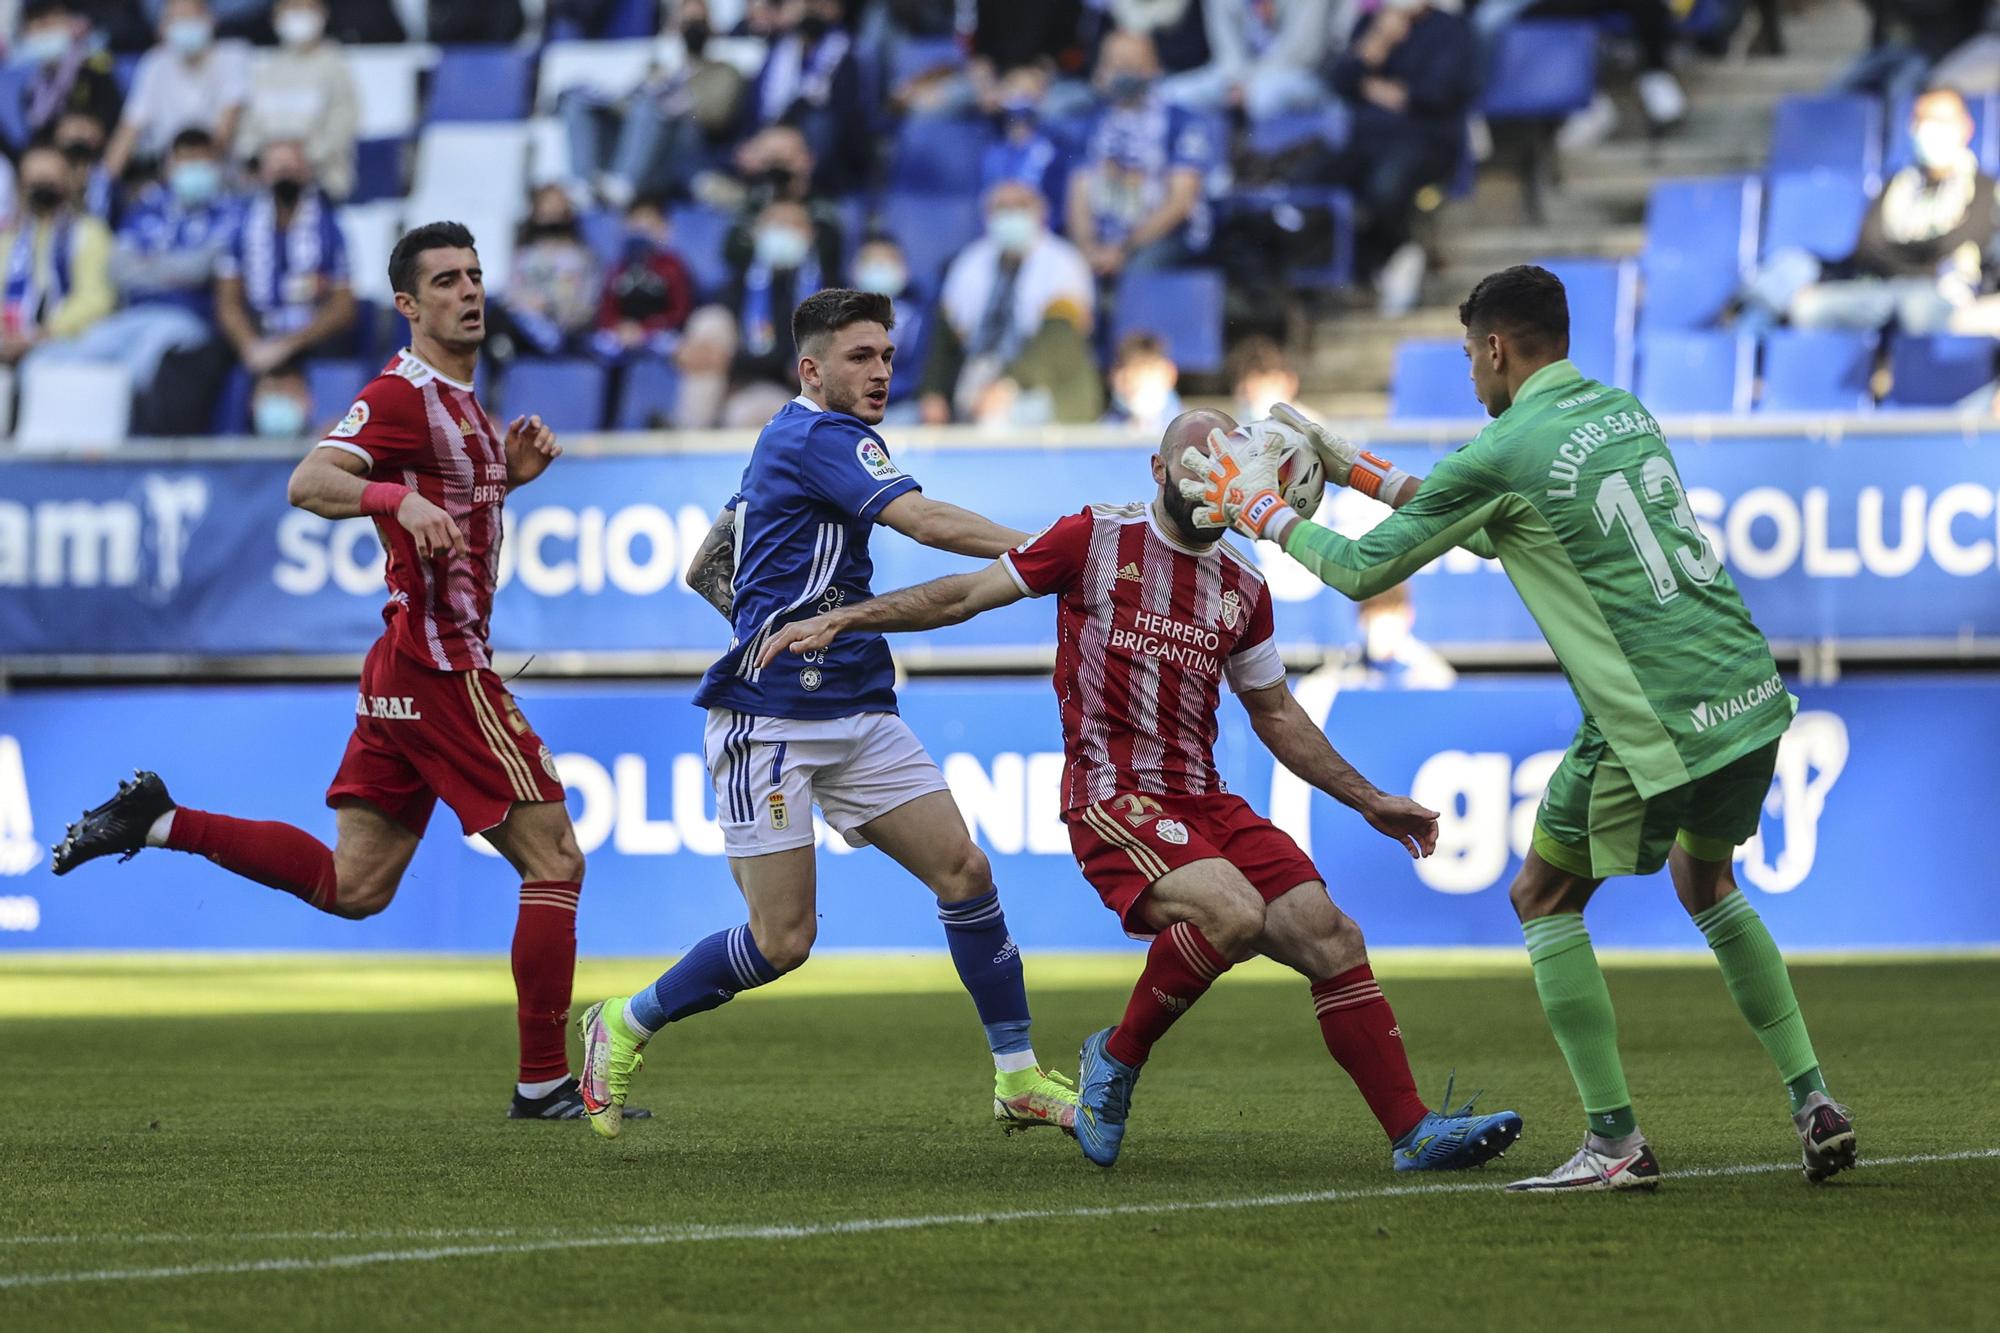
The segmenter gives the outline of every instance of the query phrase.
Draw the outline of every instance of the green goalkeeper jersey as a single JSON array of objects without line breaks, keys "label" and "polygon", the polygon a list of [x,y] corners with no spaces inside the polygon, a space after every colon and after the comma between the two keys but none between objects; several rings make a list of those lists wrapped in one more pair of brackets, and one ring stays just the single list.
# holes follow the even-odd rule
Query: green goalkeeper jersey
[{"label": "green goalkeeper jersey", "polygon": [[1340,592],[1359,600],[1392,587],[1456,544],[1498,559],[1544,634],[1584,708],[1647,799],[1714,771],[1784,733],[1797,704],[1782,683],[1767,643],[1690,510],[1677,469],[1656,422],[1630,393],[1586,378],[1566,359],[1540,369],[1523,384],[1511,407],[1469,443],[1440,462],[1412,499],[1363,537],[1352,540],[1312,523],[1296,524],[1285,550]]}]

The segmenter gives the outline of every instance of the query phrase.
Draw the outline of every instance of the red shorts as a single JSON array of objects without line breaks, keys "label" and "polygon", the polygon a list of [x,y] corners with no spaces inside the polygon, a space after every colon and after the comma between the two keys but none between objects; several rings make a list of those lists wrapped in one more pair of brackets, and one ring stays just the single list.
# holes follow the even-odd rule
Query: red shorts
[{"label": "red shorts", "polygon": [[565,795],[550,751],[532,729],[503,683],[492,670],[440,671],[417,664],[399,653],[385,636],[372,647],[362,668],[355,728],[326,798],[329,807],[360,799],[421,837],[439,797],[457,814],[466,835],[481,832],[502,823],[516,802],[561,802]]},{"label": "red shorts", "polygon": [[1149,886],[1170,871],[1199,860],[1219,858],[1232,863],[1268,903],[1301,884],[1322,879],[1315,866],[1288,835],[1254,811],[1244,799],[1227,793],[1194,796],[1123,793],[1065,813],[1072,847],[1083,874],[1132,935],[1152,934],[1135,912]]}]

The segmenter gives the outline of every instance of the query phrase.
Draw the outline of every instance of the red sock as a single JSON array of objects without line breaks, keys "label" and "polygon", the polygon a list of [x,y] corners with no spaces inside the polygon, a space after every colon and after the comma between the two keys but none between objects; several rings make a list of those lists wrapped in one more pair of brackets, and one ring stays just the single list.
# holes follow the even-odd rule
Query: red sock
[{"label": "red sock", "polygon": [[537,881],[523,883],[512,949],[512,968],[517,991],[517,1013],[520,1047],[519,1082],[533,1083],[568,1077],[567,1020],[571,1001],[576,950],[575,922],[580,882]]},{"label": "red sock", "polygon": [[1153,1045],[1230,965],[1190,922],[1177,922],[1155,938],[1122,1020],[1107,1040],[1106,1051],[1124,1064],[1136,1068],[1145,1062]]},{"label": "red sock", "polygon": [[253,881],[291,894],[321,911],[332,912],[336,899],[336,872],[332,853],[322,842],[302,830],[280,822],[246,820],[178,806],[165,841],[169,849],[205,856],[224,868]]},{"label": "red sock", "polygon": [[1355,1083],[1392,1142],[1400,1138],[1429,1112],[1416,1090],[1396,1018],[1366,963],[1310,987],[1327,1049]]}]

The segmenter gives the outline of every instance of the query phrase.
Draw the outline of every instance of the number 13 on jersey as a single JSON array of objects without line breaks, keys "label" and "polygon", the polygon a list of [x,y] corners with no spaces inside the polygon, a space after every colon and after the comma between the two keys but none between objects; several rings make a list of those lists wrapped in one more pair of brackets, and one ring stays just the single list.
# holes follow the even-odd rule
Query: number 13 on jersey
[{"label": "number 13 on jersey", "polygon": [[[1721,570],[1721,561],[1698,526],[1671,459],[1657,456],[1645,460],[1637,492],[1624,472],[1612,472],[1599,484],[1594,507],[1601,529],[1607,536],[1620,526],[1646,569],[1656,598],[1664,605],[1680,594],[1678,573],[1697,585],[1709,585]],[[1660,534],[1653,529],[1654,516],[1664,517],[1676,531],[1666,534],[1677,541],[1671,560]]]}]

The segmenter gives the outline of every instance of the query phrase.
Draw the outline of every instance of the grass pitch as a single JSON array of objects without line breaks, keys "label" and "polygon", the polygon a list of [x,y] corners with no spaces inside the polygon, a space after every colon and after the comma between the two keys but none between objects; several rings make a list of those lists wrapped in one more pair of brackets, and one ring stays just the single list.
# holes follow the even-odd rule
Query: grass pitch
[{"label": "grass pitch", "polygon": [[[1798,964],[1793,973],[1835,1092],[1855,1108],[1866,1166],[1824,1188],[1803,1182],[1781,1087],[1708,962],[1613,966],[1611,979],[1640,1117],[1671,1175],[1657,1197],[1505,1198],[1501,1183],[1554,1165],[1575,1147],[1581,1115],[1522,962],[1389,958],[1381,968],[1426,1094],[1439,1096],[1447,1070],[1527,1117],[1527,1135],[1497,1170],[1443,1177],[1392,1176],[1378,1128],[1320,1044],[1304,984],[1264,966],[1238,969],[1162,1043],[1139,1088],[1123,1161],[1103,1173],[1052,1130],[1005,1139],[987,1120],[988,1067],[970,1009],[942,959],[817,958],[798,976],[664,1035],[633,1097],[662,1115],[605,1144],[580,1125],[504,1121],[514,1039],[505,960],[13,958],[0,967],[0,1045],[13,1075],[0,1086],[0,1328],[988,1328],[1989,1328],[2000,1161],[1985,1130],[2000,1084],[2000,959]],[[1068,1071],[1080,1036],[1118,1016],[1137,958],[1030,958],[1040,1051]],[[653,962],[595,963],[581,971],[578,1003],[645,981]]]}]

